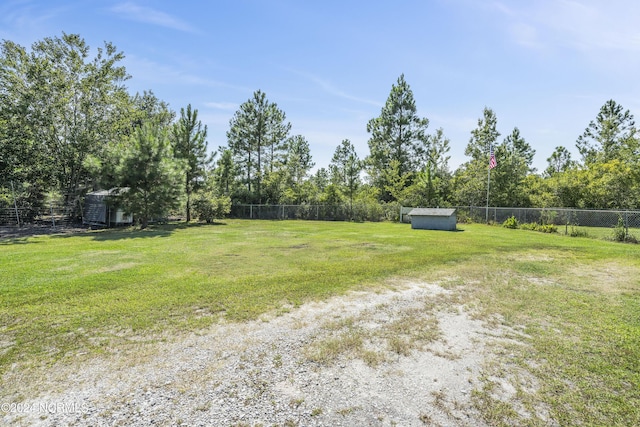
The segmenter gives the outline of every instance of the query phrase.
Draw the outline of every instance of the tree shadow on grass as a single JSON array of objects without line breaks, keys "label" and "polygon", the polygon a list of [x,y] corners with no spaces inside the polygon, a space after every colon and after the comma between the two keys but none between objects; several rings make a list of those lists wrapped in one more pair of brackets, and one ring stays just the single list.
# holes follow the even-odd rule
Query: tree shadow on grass
[{"label": "tree shadow on grass", "polygon": [[188,223],[183,222],[179,223],[162,224],[152,225],[144,229],[135,227],[100,229],[102,230],[93,230],[81,233],[58,235],[53,235],[52,238],[86,237],[96,241],[111,241],[129,239],[143,239],[168,237],[176,231],[191,228],[216,226],[219,225],[227,225],[224,223],[213,223],[209,224],[203,223]]},{"label": "tree shadow on grass", "polygon": [[31,240],[30,241],[28,237],[14,237],[4,238],[0,237],[0,246],[18,245],[36,243],[40,243],[40,241],[35,240]]}]

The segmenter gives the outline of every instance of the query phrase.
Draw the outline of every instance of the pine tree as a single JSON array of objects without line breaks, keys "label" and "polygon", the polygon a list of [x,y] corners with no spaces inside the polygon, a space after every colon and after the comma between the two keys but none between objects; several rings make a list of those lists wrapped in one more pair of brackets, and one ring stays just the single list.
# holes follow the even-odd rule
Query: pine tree
[{"label": "pine tree", "polygon": [[525,180],[528,175],[534,171],[531,166],[535,152],[522,136],[517,126],[495,150],[497,161],[500,166],[493,170],[492,179],[492,199],[495,204],[502,206],[529,206],[529,201],[525,189]]},{"label": "pine tree", "polygon": [[465,150],[465,154],[475,160],[479,160],[486,161],[488,165],[489,159],[489,154],[490,146],[494,146],[500,134],[497,130],[497,118],[492,109],[485,107],[483,111],[483,117],[478,120],[477,128],[471,131],[472,136]]},{"label": "pine tree", "polygon": [[585,164],[593,163],[598,161],[607,162],[613,159],[619,159],[625,161],[630,160],[624,156],[630,154],[629,151],[635,151],[636,139],[636,129],[633,115],[613,100],[608,100],[601,108],[595,120],[591,122],[576,142],[576,146]]},{"label": "pine tree", "polygon": [[330,166],[332,182],[340,187],[342,192],[348,196],[350,208],[351,216],[353,216],[353,201],[357,190],[360,184],[360,174],[363,167],[362,162],[359,158],[352,143],[348,139],[344,139],[336,149],[333,155]]},{"label": "pine tree", "polygon": [[473,205],[478,206],[484,204],[486,200],[487,182],[487,170],[489,163],[489,151],[491,146],[494,146],[500,134],[497,130],[497,118],[492,109],[485,107],[483,111],[483,117],[478,120],[477,127],[471,131],[471,137],[464,153],[472,159],[460,166],[454,175],[454,188],[456,204],[465,205]]},{"label": "pine tree", "polygon": [[241,105],[230,122],[230,128],[227,133],[228,145],[234,155],[236,163],[241,170],[244,177],[248,196],[253,201],[262,202],[262,182],[266,173],[273,172],[277,159],[283,155],[286,139],[291,127],[290,123],[286,122],[286,115],[275,104],[268,101],[264,93],[259,90],[254,93],[253,97]]},{"label": "pine tree", "polygon": [[146,228],[151,220],[166,217],[169,211],[177,207],[184,188],[182,180],[184,166],[182,161],[175,159],[166,130],[154,122],[147,122],[137,129],[127,140],[126,149],[122,154],[117,168],[121,190],[117,198],[119,202],[127,213],[133,214],[142,227]]},{"label": "pine tree", "polygon": [[547,158],[548,166],[545,171],[545,175],[549,177],[553,176],[554,174],[564,172],[574,166],[574,162],[572,159],[571,153],[563,146],[557,146],[551,156]]},{"label": "pine tree", "polygon": [[191,219],[191,200],[192,194],[204,185],[205,181],[206,168],[209,163],[207,156],[207,126],[203,127],[201,122],[198,118],[198,109],[192,110],[190,103],[186,110],[182,107],[180,119],[174,125],[172,129],[172,139],[174,156],[178,159],[183,160],[185,165],[183,178],[184,186],[184,192],[186,196],[186,220],[188,223]]},{"label": "pine tree", "polygon": [[400,175],[393,181],[400,181],[410,184],[411,177],[418,169],[423,147],[427,138],[426,131],[429,121],[425,118],[420,118],[417,114],[417,110],[413,94],[403,75],[401,75],[392,87],[390,94],[381,112],[380,116],[369,121],[366,131],[372,135],[368,141],[370,153],[366,160],[371,181],[381,190],[382,200],[387,201],[392,200],[393,196],[387,189],[389,182],[392,161],[394,161],[393,173]]}]

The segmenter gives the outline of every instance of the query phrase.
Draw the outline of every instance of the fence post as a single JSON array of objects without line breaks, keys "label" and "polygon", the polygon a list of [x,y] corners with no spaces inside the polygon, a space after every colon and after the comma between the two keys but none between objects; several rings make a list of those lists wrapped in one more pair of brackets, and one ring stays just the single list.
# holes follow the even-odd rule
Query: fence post
[{"label": "fence post", "polygon": [[12,193],[14,201],[14,206],[17,220],[17,224],[19,228],[20,226],[20,221],[16,198],[15,193],[13,181],[11,181]]},{"label": "fence post", "polygon": [[50,211],[51,215],[52,223],[53,230],[55,230],[55,218],[53,212],[52,200],[51,202],[50,200]]},{"label": "fence post", "polygon": [[628,236],[629,236],[628,223],[628,211],[625,210],[625,235]]}]

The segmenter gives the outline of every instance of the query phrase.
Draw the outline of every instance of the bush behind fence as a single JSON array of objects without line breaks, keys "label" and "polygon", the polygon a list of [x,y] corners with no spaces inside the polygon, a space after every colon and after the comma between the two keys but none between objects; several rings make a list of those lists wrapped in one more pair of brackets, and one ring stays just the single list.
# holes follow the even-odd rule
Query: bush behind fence
[{"label": "bush behind fence", "polygon": [[249,219],[292,219],[338,221],[370,221],[374,222],[385,221],[398,221],[400,216],[400,204],[356,204],[350,205],[346,204],[336,205],[266,205],[244,204],[232,206],[230,216],[234,218]]},{"label": "bush behind fence", "polygon": [[514,217],[521,223],[553,224],[558,226],[565,225],[592,227],[615,227],[620,219],[625,227],[634,228],[640,228],[640,211],[614,210],[590,210],[566,208],[526,208],[492,207],[488,208],[484,207],[458,207],[458,219],[465,216],[474,222],[485,222],[487,219],[495,223],[503,223],[507,218]]},{"label": "bush behind fence", "polygon": [[[530,223],[595,227],[615,227],[621,219],[623,226],[631,228],[640,228],[640,211],[610,210],[588,210],[565,208],[529,208],[491,207],[457,206],[458,222],[468,221],[482,223],[488,220],[495,223],[501,223],[513,216],[521,223]],[[232,206],[230,214],[231,218],[276,220],[293,219],[335,221],[398,221],[402,218],[403,222],[408,222],[406,215],[412,208],[402,207],[397,203],[373,204],[311,205],[263,205],[237,204]],[[36,210],[17,206],[20,223],[60,224],[80,222],[81,218],[77,216],[78,207],[53,203]],[[17,225],[16,207],[1,207],[0,212],[0,225]]]},{"label": "bush behind fence", "polygon": [[[616,227],[620,218],[625,226],[633,228],[640,228],[640,211],[604,210],[590,210],[563,208],[531,208],[489,207],[460,206],[455,207],[459,221],[469,220],[473,222],[483,223],[487,220],[496,223],[501,223],[511,216],[515,217],[520,223],[530,223],[595,227]],[[354,204],[352,208],[347,205],[233,205],[231,213],[231,217],[247,219],[297,219],[346,221],[350,220],[361,221],[399,221],[408,222],[407,213],[413,208],[407,207],[401,207],[396,204],[380,204],[359,205]]]}]

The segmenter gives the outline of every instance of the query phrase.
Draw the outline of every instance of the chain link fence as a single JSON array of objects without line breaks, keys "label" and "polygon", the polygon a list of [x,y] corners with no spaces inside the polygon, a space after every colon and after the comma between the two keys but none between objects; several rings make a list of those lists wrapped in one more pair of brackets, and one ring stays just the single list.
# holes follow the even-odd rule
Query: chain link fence
[{"label": "chain link fence", "polygon": [[0,225],[12,225],[35,224],[49,225],[53,226],[60,225],[68,225],[76,223],[80,223],[82,219],[79,215],[81,211],[81,206],[76,204],[51,203],[41,207],[25,207],[17,206],[0,208]]},{"label": "chain link fence", "polygon": [[[501,223],[513,216],[521,223],[530,223],[612,228],[618,225],[620,220],[626,228],[640,228],[640,211],[622,210],[590,210],[566,208],[527,208],[458,206],[456,206],[458,222],[468,221],[482,223],[486,222]],[[412,208],[390,203],[389,204],[317,205],[277,205],[237,204],[232,206],[230,217],[244,219],[259,219],[274,220],[291,219],[337,221],[399,221],[408,222],[407,214]],[[81,221],[82,208],[78,201],[73,204],[50,203],[38,208],[15,206],[0,207],[0,225],[15,225],[29,223],[49,225],[67,225]]]},{"label": "chain link fence", "polygon": [[620,220],[625,228],[640,228],[640,211],[620,210],[591,210],[564,208],[519,208],[497,207],[468,207],[457,207],[458,220],[465,219],[474,222],[483,222],[490,221],[496,223],[501,223],[513,216],[521,223],[531,223],[561,225],[569,225],[591,227],[616,227]]},{"label": "chain link fence", "polygon": [[282,219],[293,219],[335,221],[370,221],[374,222],[385,221],[398,221],[400,214],[400,206],[396,204],[356,204],[350,205],[346,204],[336,205],[273,205],[240,204],[232,206],[230,217],[244,219],[267,219],[271,220]]},{"label": "chain link fence", "polygon": [[[458,222],[467,221],[482,223],[488,221],[496,223],[502,223],[508,218],[513,216],[521,223],[529,223],[582,226],[589,227],[615,227],[620,220],[625,227],[634,228],[640,228],[640,211],[608,210],[592,210],[561,208],[529,208],[489,207],[459,206],[454,207],[457,211]],[[230,216],[235,218],[248,219],[294,219],[340,221],[395,221],[410,222],[407,214],[412,208],[391,204],[344,205],[233,205]]]}]

